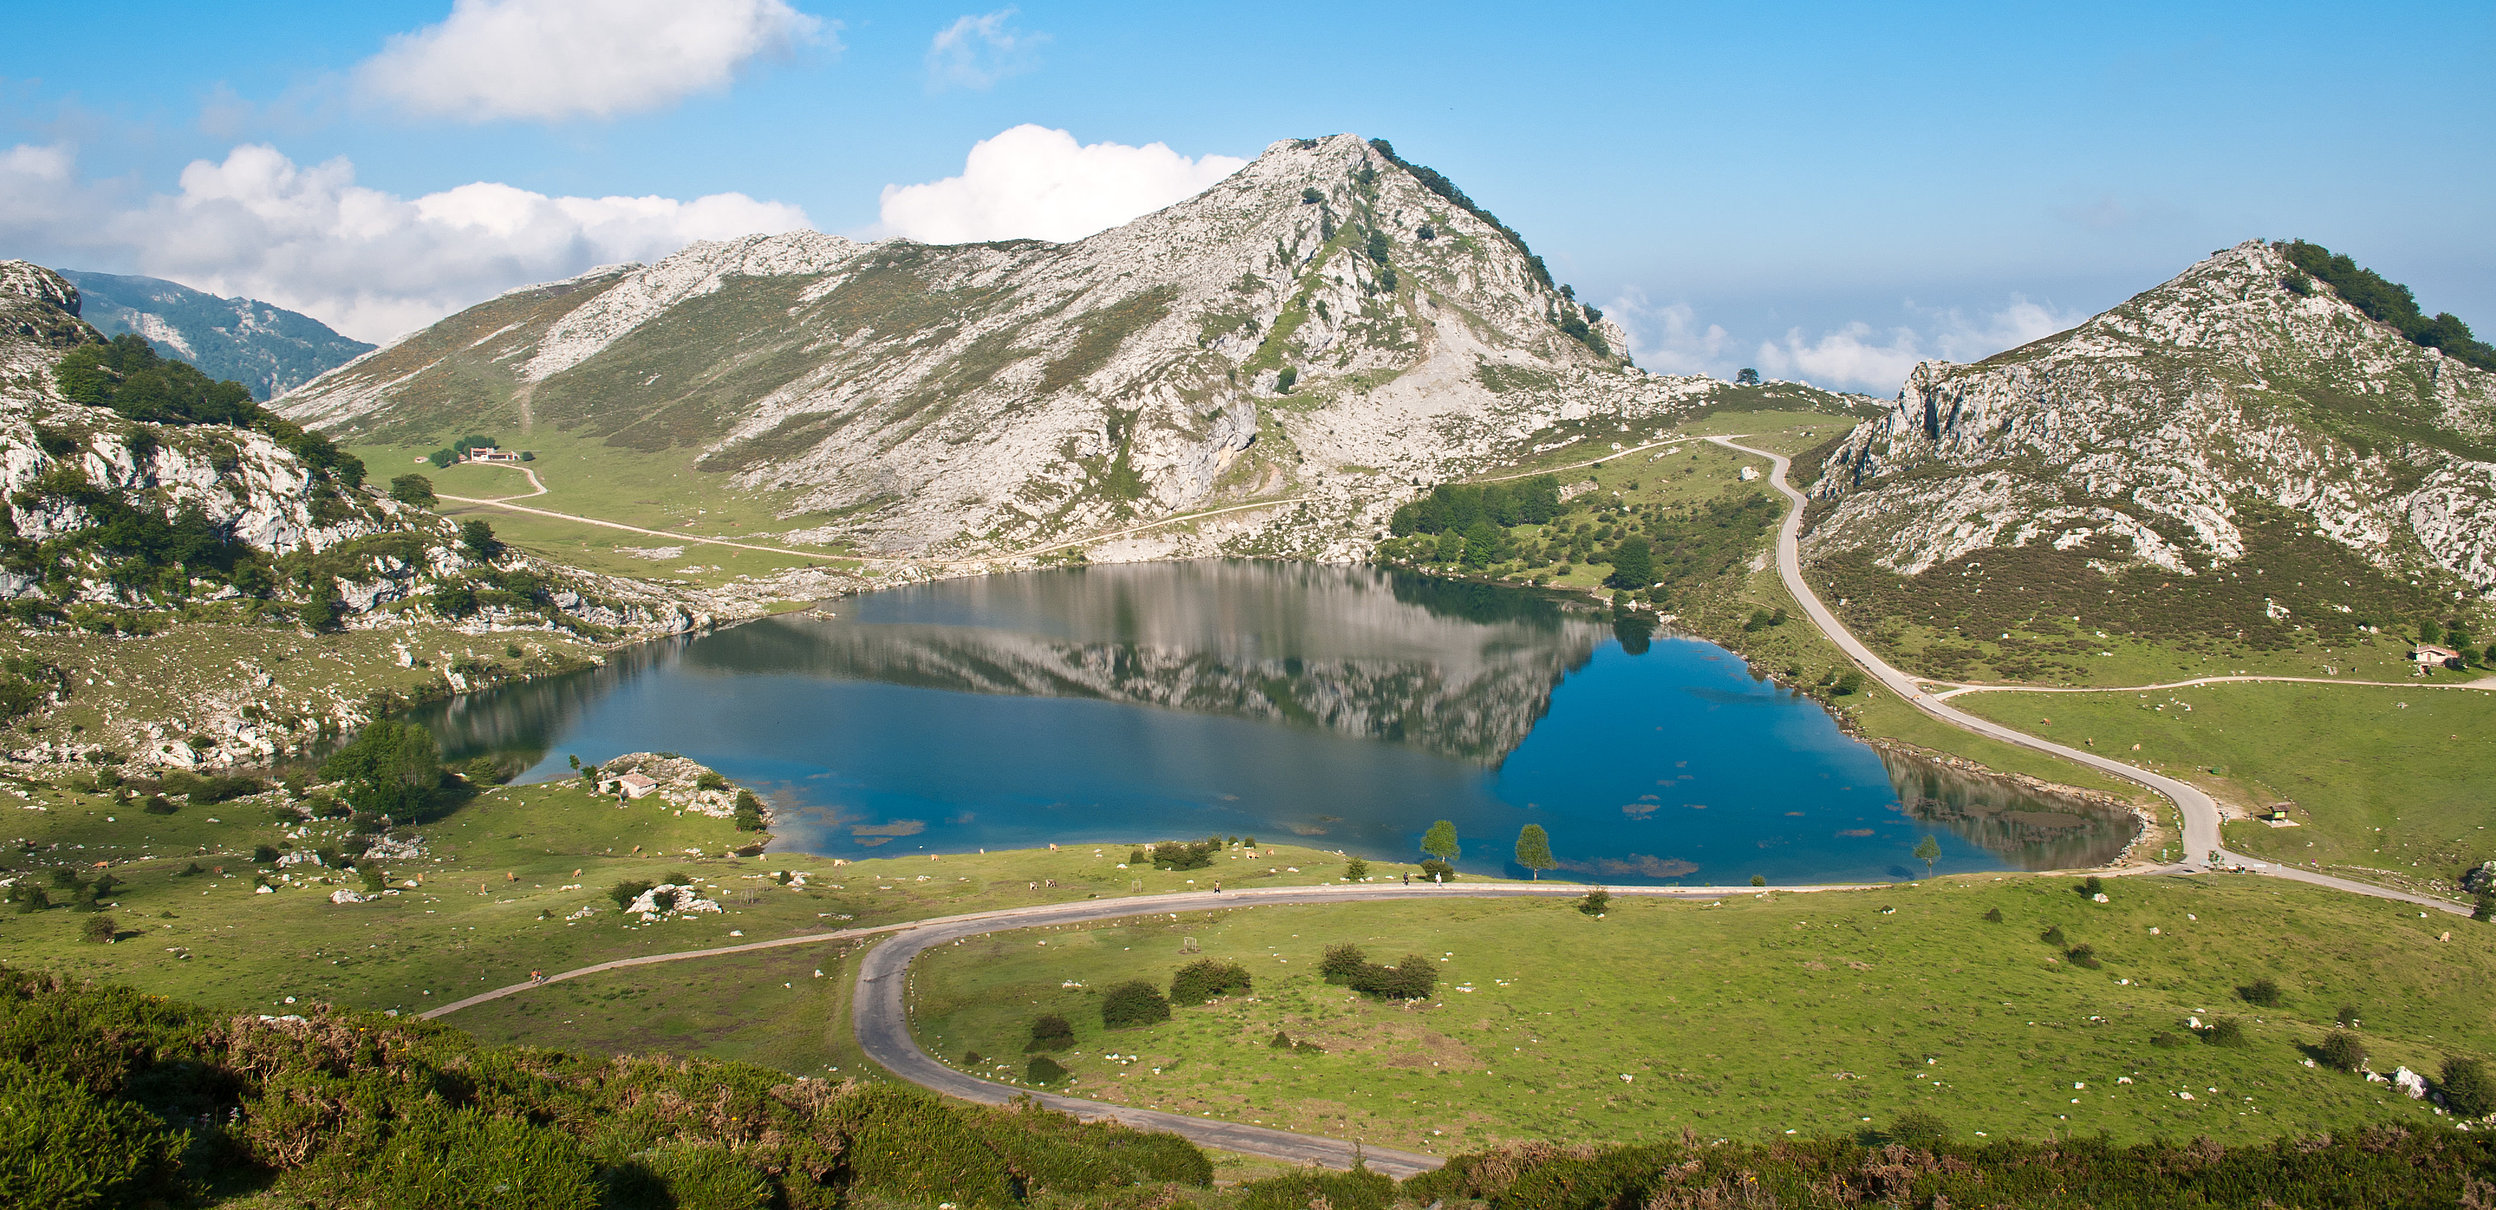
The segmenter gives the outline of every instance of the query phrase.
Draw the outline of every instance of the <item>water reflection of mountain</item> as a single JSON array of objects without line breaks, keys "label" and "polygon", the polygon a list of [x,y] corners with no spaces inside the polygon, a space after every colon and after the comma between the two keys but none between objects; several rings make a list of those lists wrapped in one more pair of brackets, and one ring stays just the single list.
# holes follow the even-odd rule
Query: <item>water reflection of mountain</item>
[{"label": "water reflection of mountain", "polygon": [[2139,832],[2139,820],[2129,812],[2075,798],[2034,792],[1997,777],[1953,769],[1910,756],[1883,751],[1881,756],[1902,809],[1913,818],[1943,827],[2024,870],[2087,868],[2103,864],[2119,856]]},{"label": "water reflection of mountain", "polygon": [[823,676],[973,693],[1094,699],[1321,727],[1341,734],[1406,743],[1441,754],[1495,766],[1525,738],[1546,711],[1551,693],[1611,632],[1529,594],[1428,581],[1362,568],[1208,562],[1141,569],[1103,566],[1074,575],[994,578],[860,600],[857,617],[775,620],[725,631],[685,648],[686,671]]},{"label": "water reflection of mountain", "polygon": [[454,760],[488,754],[511,757],[524,767],[542,757],[551,736],[619,686],[678,657],[694,639],[679,637],[649,641],[616,651],[599,667],[453,698],[414,710],[409,717],[435,733],[446,757]]}]

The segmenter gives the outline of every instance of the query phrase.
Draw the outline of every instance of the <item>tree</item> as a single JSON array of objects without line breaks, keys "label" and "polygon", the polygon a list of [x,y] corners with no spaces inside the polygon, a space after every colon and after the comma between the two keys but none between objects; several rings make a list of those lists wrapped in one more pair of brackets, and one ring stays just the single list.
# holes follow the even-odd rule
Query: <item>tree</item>
[{"label": "tree", "polygon": [[1285,366],[1278,371],[1276,389],[1278,393],[1287,394],[1291,391],[1296,382],[1298,375],[1297,367]]},{"label": "tree", "polygon": [[763,831],[766,825],[761,802],[750,790],[740,789],[735,800],[733,820],[735,827],[742,831]]},{"label": "tree", "polygon": [[1351,881],[1363,881],[1369,876],[1369,866],[1365,859],[1356,856],[1349,859],[1347,863],[1344,876]]},{"label": "tree", "polygon": [[1546,831],[1541,825],[1530,823],[1523,826],[1516,842],[1515,855],[1519,865],[1528,869],[1537,881],[1541,871],[1557,868]]},{"label": "tree", "polygon": [[495,536],[489,523],[481,519],[462,522],[459,528],[460,542],[477,560],[491,563],[503,552],[503,545]]},{"label": "tree", "polygon": [[1758,385],[1760,381],[1759,373],[1755,368],[1745,367],[1738,371],[1735,380],[1736,385]]},{"label": "tree", "polygon": [[1928,833],[1920,841],[1913,851],[1913,856],[1926,864],[1929,878],[1936,861],[1943,854],[1936,837]]},{"label": "tree", "polygon": [[1432,857],[1451,864],[1460,851],[1458,836],[1453,822],[1443,819],[1433,823],[1427,831],[1420,844],[1421,850]]},{"label": "tree", "polygon": [[1656,580],[1651,546],[1645,537],[1633,534],[1617,543],[1610,560],[1613,570],[1604,582],[1606,586],[1627,590],[1637,590],[1649,587]]},{"label": "tree", "polygon": [[383,719],[368,725],[356,738],[322,764],[322,777],[345,782],[344,799],[359,810],[404,819],[420,815],[429,804],[443,777],[438,743],[424,727],[403,721]]},{"label": "tree", "polygon": [[82,927],[82,937],[85,942],[96,944],[106,944],[114,941],[117,931],[117,924],[112,916],[99,914],[88,918]]},{"label": "tree", "polygon": [[438,502],[431,480],[422,474],[410,473],[394,477],[390,482],[389,493],[392,498],[402,503],[427,508],[435,507]]},{"label": "tree", "polygon": [[1590,916],[1600,916],[1606,913],[1611,896],[1607,888],[1598,887],[1586,892],[1576,907],[1581,913]]},{"label": "tree", "polygon": [[2238,995],[2248,1003],[2264,1007],[2275,1007],[2283,1003],[2284,995],[2282,989],[2275,979],[2262,977],[2236,989]]},{"label": "tree", "polygon": [[2476,1058],[2450,1057],[2443,1064],[2439,1086],[2445,1097],[2447,1108],[2456,1115],[2467,1118],[2478,1118],[2496,1112],[2496,1074],[2491,1074],[2484,1062]]}]

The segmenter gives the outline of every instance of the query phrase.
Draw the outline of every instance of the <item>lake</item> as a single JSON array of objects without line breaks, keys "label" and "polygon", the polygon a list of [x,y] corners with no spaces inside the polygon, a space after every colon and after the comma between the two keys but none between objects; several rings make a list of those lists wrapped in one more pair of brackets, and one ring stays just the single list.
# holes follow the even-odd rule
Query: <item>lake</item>
[{"label": "lake", "polygon": [[1880,752],[1849,738],[1814,701],[1753,675],[1740,657],[1710,643],[1621,624],[1540,593],[1358,567],[1213,560],[1068,569],[923,584],[827,603],[831,616],[783,616],[620,652],[603,668],[461,696],[417,712],[454,761],[487,752],[528,767],[522,781],[571,776],[569,757],[595,763],[631,751],[678,751],[754,788],[774,809],[774,848],[845,857],[1230,836],[1282,840],[1408,863],[1434,819],[1457,825],[1463,871],[1521,876],[1512,848],[1523,824],[1543,824],[1566,877],[1620,883],[1791,883],[1909,878],[1926,872],[1911,850],[1929,833],[1941,843],[1937,872],[2084,867],[2120,854],[2138,828],[2132,817]]}]

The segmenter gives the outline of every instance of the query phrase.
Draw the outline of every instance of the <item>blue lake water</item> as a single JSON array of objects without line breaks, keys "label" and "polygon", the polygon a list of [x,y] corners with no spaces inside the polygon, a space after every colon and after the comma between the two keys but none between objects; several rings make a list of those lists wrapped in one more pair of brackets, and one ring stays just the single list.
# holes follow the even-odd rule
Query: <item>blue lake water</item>
[{"label": "blue lake water", "polygon": [[2136,830],[2132,818],[1879,752],[1845,736],[1818,704],[1753,676],[1739,657],[1704,641],[1627,630],[1538,594],[1363,569],[1234,560],[1060,570],[922,585],[831,603],[832,617],[782,617],[625,652],[603,669],[460,697],[422,713],[453,759],[489,752],[530,765],[526,780],[570,776],[568,757],[594,762],[632,751],[679,751],[757,789],[774,807],[775,848],[844,856],[1248,835],[1409,862],[1432,820],[1453,820],[1463,841],[1460,869],[1521,876],[1512,847],[1524,823],[1544,825],[1566,876],[1619,883],[1874,880],[1923,874],[1911,851],[1927,833],[1940,840],[1939,872],[2091,865],[2119,854]]}]

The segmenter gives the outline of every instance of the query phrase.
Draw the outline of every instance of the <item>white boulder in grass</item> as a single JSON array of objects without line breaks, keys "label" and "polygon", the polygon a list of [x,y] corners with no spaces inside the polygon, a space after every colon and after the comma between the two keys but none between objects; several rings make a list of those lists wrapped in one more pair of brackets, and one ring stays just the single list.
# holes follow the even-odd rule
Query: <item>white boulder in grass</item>
[{"label": "white boulder in grass", "polygon": [[333,890],[329,897],[330,901],[334,904],[351,904],[365,902],[367,897],[356,891],[348,889]]},{"label": "white boulder in grass", "polygon": [[[642,893],[623,910],[636,915],[645,922],[654,922],[672,915],[699,912],[719,913],[724,910],[714,901],[700,897],[694,887],[669,884],[659,884]],[[668,899],[668,906],[661,907],[662,898]]]},{"label": "white boulder in grass", "polygon": [[2397,1068],[2391,1081],[2394,1087],[2410,1099],[2425,1099],[2428,1094],[2427,1084],[2422,1075],[2403,1066]]}]

